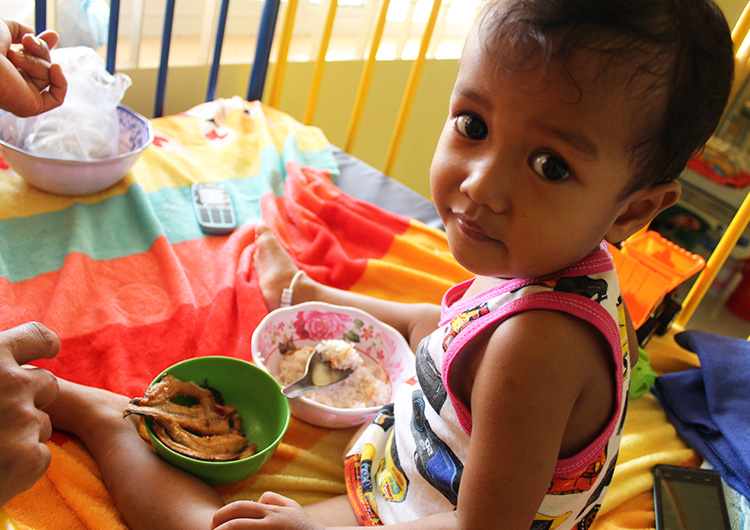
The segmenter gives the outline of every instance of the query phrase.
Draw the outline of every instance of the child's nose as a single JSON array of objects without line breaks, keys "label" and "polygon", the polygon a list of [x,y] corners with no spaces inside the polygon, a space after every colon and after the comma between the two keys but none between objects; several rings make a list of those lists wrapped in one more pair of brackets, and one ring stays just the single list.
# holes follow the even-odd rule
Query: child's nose
[{"label": "child's nose", "polygon": [[486,206],[496,213],[507,213],[510,209],[511,204],[509,192],[510,188],[509,175],[504,171],[500,162],[495,156],[482,160],[476,160],[469,164],[467,177],[460,184],[460,191],[465,194],[475,203]]}]

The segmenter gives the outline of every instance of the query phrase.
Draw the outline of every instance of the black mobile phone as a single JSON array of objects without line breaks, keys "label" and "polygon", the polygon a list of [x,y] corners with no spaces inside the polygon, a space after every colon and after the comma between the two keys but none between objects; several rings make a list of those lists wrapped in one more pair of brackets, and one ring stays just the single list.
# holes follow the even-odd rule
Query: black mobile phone
[{"label": "black mobile phone", "polygon": [[194,208],[201,229],[205,232],[211,234],[227,234],[234,230],[236,222],[230,196],[223,185],[212,183],[194,183],[192,187],[192,196]]},{"label": "black mobile phone", "polygon": [[658,465],[653,468],[656,530],[730,530],[727,508],[720,474],[713,470],[680,466]]}]

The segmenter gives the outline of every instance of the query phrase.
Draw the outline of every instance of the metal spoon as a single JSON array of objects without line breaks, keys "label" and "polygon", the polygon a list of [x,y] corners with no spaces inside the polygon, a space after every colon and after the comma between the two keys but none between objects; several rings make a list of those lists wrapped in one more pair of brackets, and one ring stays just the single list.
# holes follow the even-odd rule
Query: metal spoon
[{"label": "metal spoon", "polygon": [[321,352],[315,350],[308,360],[305,372],[301,378],[282,389],[282,393],[289,398],[293,398],[313,388],[325,387],[343,380],[353,373],[354,369],[337,369],[333,367],[329,361],[322,358]]}]

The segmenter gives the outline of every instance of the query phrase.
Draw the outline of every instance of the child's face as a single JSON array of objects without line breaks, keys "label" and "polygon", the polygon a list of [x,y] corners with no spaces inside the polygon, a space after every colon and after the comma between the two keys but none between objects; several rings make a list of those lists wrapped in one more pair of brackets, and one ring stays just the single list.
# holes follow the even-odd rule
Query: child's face
[{"label": "child's face", "polygon": [[620,197],[632,179],[630,145],[639,102],[616,82],[601,82],[590,62],[579,61],[575,73],[580,92],[553,62],[546,71],[534,67],[512,73],[505,70],[483,48],[475,31],[467,41],[452,94],[448,119],[440,138],[431,169],[431,188],[434,200],[445,227],[452,253],[461,264],[475,274],[498,277],[531,277],[552,273],[575,263],[599,246],[620,214],[628,208],[628,200]]}]

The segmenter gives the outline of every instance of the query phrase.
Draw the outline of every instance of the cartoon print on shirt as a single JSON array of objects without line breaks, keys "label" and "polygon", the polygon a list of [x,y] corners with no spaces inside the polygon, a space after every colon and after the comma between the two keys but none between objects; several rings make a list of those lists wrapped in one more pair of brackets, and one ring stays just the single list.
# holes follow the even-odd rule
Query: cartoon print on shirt
[{"label": "cartoon print on shirt", "polygon": [[595,279],[588,276],[581,276],[579,277],[563,277],[557,280],[555,284],[554,291],[576,294],[589,298],[598,303],[600,303],[607,298],[608,285],[606,280],[602,279]]},{"label": "cartoon print on shirt", "polygon": [[618,434],[622,434],[627,413],[628,407],[628,400],[625,400],[625,402],[623,406],[623,414],[618,427],[617,432]]},{"label": "cartoon print on shirt", "polygon": [[442,381],[441,375],[438,369],[428,352],[429,337],[421,341],[417,349],[415,362],[417,379],[424,393],[427,400],[435,411],[439,414],[447,397],[447,391]]},{"label": "cartoon print on shirt", "polygon": [[[500,289],[459,308],[442,312],[443,325],[417,347],[415,357],[417,368],[412,379],[415,386],[401,393],[399,406],[411,410],[411,418],[404,417],[391,425],[391,415],[385,415],[371,431],[372,437],[363,436],[358,456],[370,456],[365,445],[371,442],[377,449],[369,471],[372,476],[357,477],[357,498],[350,496],[353,504],[358,503],[367,511],[371,504],[362,487],[384,497],[377,500],[379,510],[363,521],[370,523],[381,517],[387,520],[422,506],[424,497],[443,506],[449,501],[455,510],[463,466],[453,452],[454,445],[437,437],[452,436],[457,425],[442,370],[446,355],[453,352],[463,340],[464,335],[478,333],[487,326],[501,321],[495,311],[506,311],[515,315],[517,301],[540,295],[535,300],[561,300],[573,308],[593,308],[595,317],[601,313],[592,304],[600,305],[607,315],[593,321],[602,334],[614,338],[613,365],[622,358],[627,360],[626,335],[622,320],[625,310],[615,282],[609,279],[614,271],[604,271],[601,275],[594,273],[577,281],[569,278],[548,277],[547,281],[534,279],[512,291]],[[608,444],[587,457],[584,465],[569,476],[550,481],[550,489],[529,528],[539,530],[559,530],[564,527],[574,530],[588,530],[601,502],[601,495],[610,483],[615,450]],[[616,378],[629,376],[627,364],[617,369]],[[387,437],[376,442],[372,441],[378,431]],[[413,467],[402,468],[406,458],[411,458]],[[459,335],[463,337],[455,342],[451,342]],[[556,297],[561,292],[569,294]],[[617,352],[622,347],[622,357]]]},{"label": "cartoon print on shirt", "polygon": [[618,323],[620,336],[623,360],[623,381],[629,376],[629,358],[628,354],[629,350],[629,346],[627,328],[627,320],[625,312],[625,307],[623,299],[620,295],[617,300]]},{"label": "cartoon print on shirt", "polygon": [[377,504],[373,490],[372,473],[372,460],[376,453],[376,448],[370,443],[364,445],[361,457],[360,466],[360,477],[362,489],[362,493],[367,501],[375,512],[377,512]]},{"label": "cartoon print on shirt", "polygon": [[376,477],[378,488],[385,500],[389,502],[401,502],[405,500],[408,491],[409,481],[401,466],[399,457],[396,445],[393,443],[395,431],[391,431],[390,435],[386,444],[385,457],[380,461]]},{"label": "cartoon print on shirt", "polygon": [[420,475],[447,499],[451,504],[456,505],[458,492],[463,470],[463,465],[450,448],[433,432],[425,415],[425,404],[424,395],[421,390],[415,390],[412,395],[413,410],[414,414],[411,429],[416,445],[414,459]]},{"label": "cartoon print on shirt", "polygon": [[606,447],[601,453],[595,462],[594,462],[578,474],[568,477],[553,477],[550,484],[547,494],[556,495],[565,495],[585,492],[591,489],[602,471],[607,456]]},{"label": "cartoon print on shirt", "polygon": [[490,313],[490,309],[486,303],[483,303],[477,307],[476,307],[460,313],[451,320],[449,324],[449,331],[446,335],[443,341],[443,351],[447,351],[449,346],[452,341],[464,327],[472,321],[485,315]]},{"label": "cartoon print on shirt", "polygon": [[595,518],[599,510],[601,505],[597,504],[597,505],[593,507],[589,513],[582,519],[578,522],[577,526],[577,530],[589,530],[594,521]]},{"label": "cartoon print on shirt", "polygon": [[394,424],[394,405],[392,402],[383,406],[376,414],[371,423],[380,426],[386,433]]},{"label": "cartoon print on shirt", "polygon": [[597,486],[592,495],[590,495],[587,504],[580,510],[578,517],[580,517],[596,500],[600,500],[600,496],[603,490],[610,485],[614,472],[619,451],[612,460],[604,473],[603,478]]},{"label": "cartoon print on shirt", "polygon": [[565,522],[570,516],[572,512],[567,512],[558,516],[550,516],[538,513],[531,525],[530,530],[553,530]]}]

